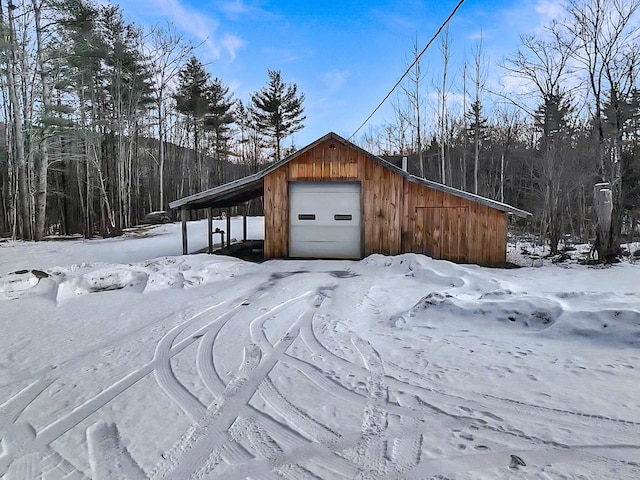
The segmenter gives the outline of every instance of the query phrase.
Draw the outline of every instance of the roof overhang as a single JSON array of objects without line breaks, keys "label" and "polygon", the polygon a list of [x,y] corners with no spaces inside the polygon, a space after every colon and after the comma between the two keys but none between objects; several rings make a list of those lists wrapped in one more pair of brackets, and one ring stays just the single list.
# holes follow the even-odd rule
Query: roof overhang
[{"label": "roof overhang", "polygon": [[235,206],[250,200],[264,196],[264,172],[260,172],[186,197],[168,203],[171,209],[181,208],[190,210],[206,208],[222,208]]}]

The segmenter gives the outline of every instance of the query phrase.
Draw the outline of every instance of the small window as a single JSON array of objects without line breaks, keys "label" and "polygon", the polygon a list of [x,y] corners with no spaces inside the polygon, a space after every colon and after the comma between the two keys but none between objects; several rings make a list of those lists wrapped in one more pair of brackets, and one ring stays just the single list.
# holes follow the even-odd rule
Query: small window
[{"label": "small window", "polygon": [[339,221],[348,221],[352,220],[352,215],[348,214],[335,214],[334,216],[334,220]]},{"label": "small window", "polygon": [[316,219],[316,215],[314,214],[298,214],[298,220],[314,220]]}]

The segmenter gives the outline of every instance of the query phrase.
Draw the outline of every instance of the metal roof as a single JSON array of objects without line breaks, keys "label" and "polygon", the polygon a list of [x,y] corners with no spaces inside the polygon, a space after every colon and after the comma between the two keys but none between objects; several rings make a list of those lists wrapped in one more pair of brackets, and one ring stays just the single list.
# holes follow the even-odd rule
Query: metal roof
[{"label": "metal roof", "polygon": [[507,213],[522,217],[530,216],[530,213],[507,204],[461,190],[442,184],[412,175],[382,158],[372,154],[334,133],[330,132],[314,142],[280,161],[273,164],[259,172],[237,180],[179,199],[169,203],[170,209],[178,208],[195,209],[212,207],[217,208],[233,206],[264,195],[264,177],[269,173],[277,169],[323,142],[327,140],[333,140],[354,149],[399,175],[414,183],[422,185],[485,205]]},{"label": "metal roof", "polygon": [[178,208],[196,209],[213,207],[214,208],[220,208],[234,206],[249,200],[263,196],[264,192],[264,185],[263,178],[267,171],[262,171],[242,178],[210,189],[187,196],[169,203],[169,207],[173,209]]}]

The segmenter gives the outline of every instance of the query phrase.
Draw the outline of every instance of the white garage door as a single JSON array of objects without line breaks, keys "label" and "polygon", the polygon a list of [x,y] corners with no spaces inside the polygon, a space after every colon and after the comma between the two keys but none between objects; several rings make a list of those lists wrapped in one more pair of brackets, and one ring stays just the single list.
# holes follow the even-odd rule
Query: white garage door
[{"label": "white garage door", "polygon": [[338,258],[361,258],[361,218],[360,183],[312,182],[291,182],[289,188],[290,216],[290,234],[289,257]]}]

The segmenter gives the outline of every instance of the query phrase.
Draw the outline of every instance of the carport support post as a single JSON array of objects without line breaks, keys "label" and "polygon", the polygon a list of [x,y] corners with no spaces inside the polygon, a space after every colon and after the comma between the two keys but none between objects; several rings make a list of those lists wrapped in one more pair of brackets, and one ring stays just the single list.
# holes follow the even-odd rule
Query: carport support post
[{"label": "carport support post", "polygon": [[213,252],[213,243],[212,236],[213,232],[212,219],[212,208],[210,207],[208,208],[207,209],[207,214],[208,236],[208,254],[212,254]]},{"label": "carport support post", "polygon": [[227,246],[230,246],[231,240],[231,220],[230,213],[231,215],[231,210],[229,207],[226,212],[226,218],[227,238]]},{"label": "carport support post", "polygon": [[247,216],[248,206],[245,204],[243,211],[243,242],[247,242]]},{"label": "carport support post", "polygon": [[182,208],[181,210],[182,230],[182,245],[183,255],[187,255],[188,253],[187,229],[187,216],[188,212],[186,208]]}]

